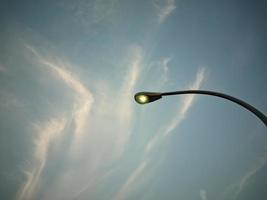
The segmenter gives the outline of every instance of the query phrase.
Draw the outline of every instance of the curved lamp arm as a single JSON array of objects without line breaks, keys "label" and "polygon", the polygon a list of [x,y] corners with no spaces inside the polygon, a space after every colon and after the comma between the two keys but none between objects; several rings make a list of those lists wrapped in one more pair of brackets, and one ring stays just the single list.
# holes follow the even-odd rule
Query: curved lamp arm
[{"label": "curved lamp arm", "polygon": [[229,95],[217,92],[204,90],[184,90],[180,91],[168,92],[162,93],[144,92],[140,92],[135,95],[135,99],[138,103],[143,104],[152,102],[157,100],[163,97],[164,96],[176,95],[189,94],[200,94],[214,96],[220,97],[231,101],[238,104],[243,107],[245,108],[254,114],[267,126],[267,117],[261,112],[257,109],[251,105],[241,100]]}]

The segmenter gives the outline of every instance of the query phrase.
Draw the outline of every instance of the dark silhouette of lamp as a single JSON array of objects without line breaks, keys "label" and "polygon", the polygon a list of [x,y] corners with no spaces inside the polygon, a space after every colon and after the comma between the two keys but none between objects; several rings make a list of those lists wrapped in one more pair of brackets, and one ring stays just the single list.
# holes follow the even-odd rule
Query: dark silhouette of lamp
[{"label": "dark silhouette of lamp", "polygon": [[136,102],[140,104],[145,104],[153,102],[160,99],[164,96],[176,95],[189,94],[199,94],[206,95],[215,96],[226,99],[235,103],[236,103],[245,108],[254,114],[267,126],[267,117],[261,112],[257,109],[251,105],[239,99],[229,95],[217,92],[204,90],[181,90],[183,91],[167,92],[163,93],[153,92],[142,92],[136,93],[134,97]]}]

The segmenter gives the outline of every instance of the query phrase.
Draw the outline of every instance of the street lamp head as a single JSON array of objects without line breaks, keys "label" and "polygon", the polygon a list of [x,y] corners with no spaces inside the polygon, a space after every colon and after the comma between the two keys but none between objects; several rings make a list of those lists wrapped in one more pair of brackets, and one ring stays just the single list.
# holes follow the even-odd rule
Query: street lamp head
[{"label": "street lamp head", "polygon": [[161,98],[162,98],[162,97],[161,93],[149,92],[138,92],[140,93],[136,93],[134,97],[136,102],[140,104],[146,104],[157,100]]}]

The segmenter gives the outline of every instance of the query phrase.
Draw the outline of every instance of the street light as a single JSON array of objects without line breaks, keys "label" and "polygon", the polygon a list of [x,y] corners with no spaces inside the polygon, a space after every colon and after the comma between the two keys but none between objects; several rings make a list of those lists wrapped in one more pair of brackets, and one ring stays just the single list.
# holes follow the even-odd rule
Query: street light
[{"label": "street light", "polygon": [[267,118],[264,114],[254,107],[247,103],[243,101],[232,96],[217,92],[204,90],[181,90],[183,91],[167,92],[163,93],[151,92],[142,92],[136,93],[134,97],[136,102],[140,104],[146,104],[160,99],[164,96],[176,95],[187,94],[200,94],[214,96],[220,97],[231,101],[238,104],[243,107],[245,108],[254,114],[267,126]]}]

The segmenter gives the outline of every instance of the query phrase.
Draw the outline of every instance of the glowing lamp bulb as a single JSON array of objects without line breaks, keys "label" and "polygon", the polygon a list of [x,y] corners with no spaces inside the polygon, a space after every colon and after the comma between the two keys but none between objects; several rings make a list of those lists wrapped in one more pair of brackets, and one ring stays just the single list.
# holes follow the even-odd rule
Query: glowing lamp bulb
[{"label": "glowing lamp bulb", "polygon": [[136,101],[140,104],[144,104],[149,102],[149,100],[148,96],[144,95],[139,95],[137,96],[136,97]]}]

